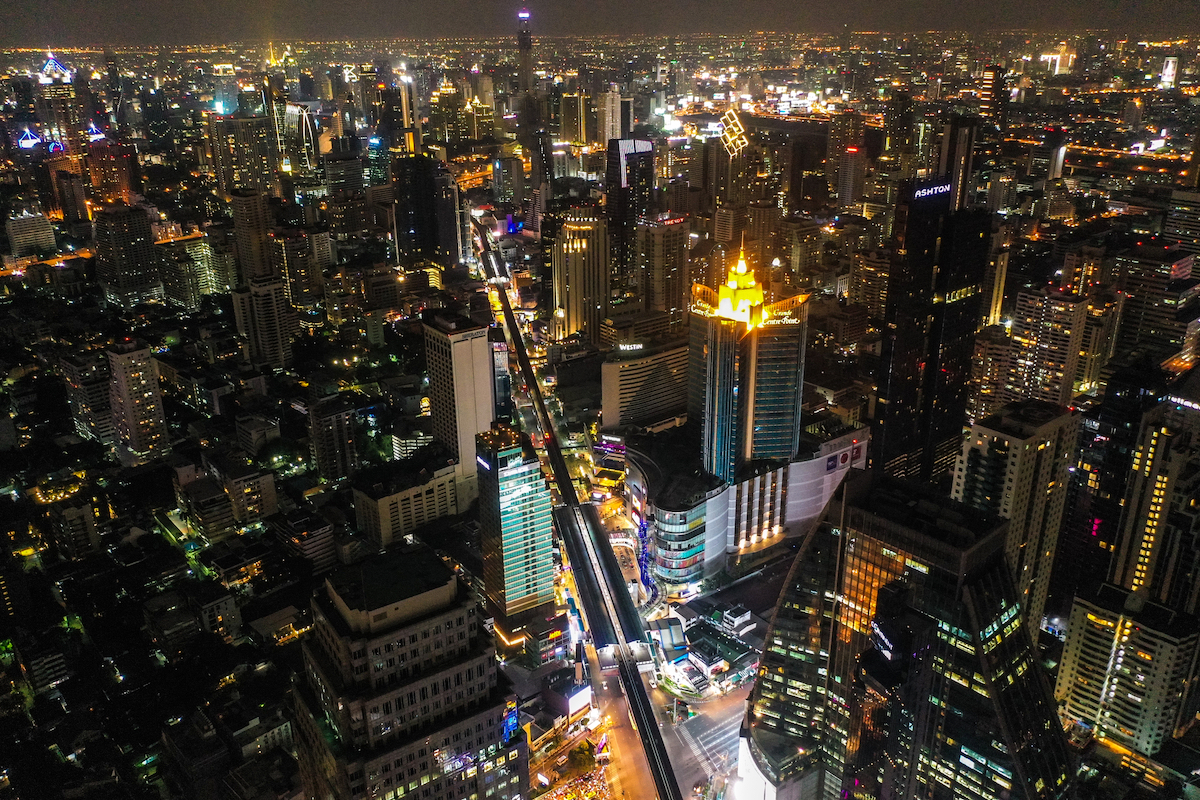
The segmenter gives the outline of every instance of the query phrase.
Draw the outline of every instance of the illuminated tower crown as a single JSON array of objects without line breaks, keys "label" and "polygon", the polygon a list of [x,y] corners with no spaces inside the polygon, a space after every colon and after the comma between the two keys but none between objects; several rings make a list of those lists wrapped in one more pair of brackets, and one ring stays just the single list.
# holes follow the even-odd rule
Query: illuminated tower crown
[{"label": "illuminated tower crown", "polygon": [[761,285],[757,283],[754,272],[748,268],[743,247],[736,263],[729,271],[726,282],[719,287],[716,314],[722,317],[743,322],[752,327],[762,323],[767,316],[764,304],[764,293]]}]

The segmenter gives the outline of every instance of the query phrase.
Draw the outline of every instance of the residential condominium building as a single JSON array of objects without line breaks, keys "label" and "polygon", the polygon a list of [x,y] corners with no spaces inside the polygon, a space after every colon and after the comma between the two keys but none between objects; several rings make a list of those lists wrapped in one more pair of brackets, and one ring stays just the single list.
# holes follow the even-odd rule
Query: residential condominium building
[{"label": "residential condominium building", "polygon": [[131,463],[142,463],[168,453],[171,448],[163,407],[157,372],[148,348],[132,340],[114,344],[107,352],[110,378],[110,401],[115,441],[122,459]]},{"label": "residential condominium building", "polygon": [[1143,755],[1153,755],[1173,736],[1183,734],[1195,719],[1199,697],[1196,691],[1198,660],[1200,653],[1200,623],[1193,615],[1178,613],[1158,603],[1147,601],[1145,591],[1131,592],[1108,583],[1093,597],[1077,597],[1073,605],[1055,690],[1064,720],[1091,728],[1098,739],[1132,749]]},{"label": "residential condominium building", "polygon": [[955,468],[952,498],[980,511],[1009,520],[1004,553],[1032,639],[1037,637],[1050,587],[1050,577],[1068,493],[1069,470],[1074,463],[1080,416],[1063,407],[1043,400],[1025,400],[1007,404],[995,414],[973,423]]},{"label": "residential condominium building", "polygon": [[1088,315],[1088,298],[1044,288],[1040,292],[1019,291],[1011,331],[1011,370],[1006,382],[1005,395],[1010,400],[1030,398],[1066,406],[1072,400]]},{"label": "residential condominium building", "polygon": [[528,796],[528,755],[526,737],[518,722],[516,698],[498,669],[495,651],[470,591],[434,552],[421,544],[397,549],[334,572],[318,590],[312,602],[313,630],[302,640],[303,676],[295,686],[295,739],[306,797],[336,800],[418,798],[425,800],[517,800]]}]

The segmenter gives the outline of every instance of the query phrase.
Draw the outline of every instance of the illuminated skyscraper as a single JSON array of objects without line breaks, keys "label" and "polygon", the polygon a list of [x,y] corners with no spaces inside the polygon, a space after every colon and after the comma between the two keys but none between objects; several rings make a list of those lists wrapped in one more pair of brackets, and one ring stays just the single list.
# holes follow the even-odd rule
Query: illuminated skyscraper
[{"label": "illuminated skyscraper", "polygon": [[1040,400],[1025,400],[1004,406],[997,414],[975,422],[964,442],[956,467],[952,498],[986,514],[1010,520],[1006,534],[1005,554],[1031,638],[1037,637],[1046,603],[1068,489],[1069,471],[1075,457],[1079,418],[1060,405]]},{"label": "illuminated skyscraper", "polygon": [[139,464],[169,453],[171,448],[169,434],[165,420],[157,372],[148,348],[131,340],[115,345],[107,351],[110,379],[110,402],[115,440],[120,456],[125,463]]},{"label": "illuminated skyscraper", "polygon": [[1002,66],[992,65],[984,68],[979,84],[980,116],[1002,131],[1006,128],[1007,95],[1006,78],[1007,70]]},{"label": "illuminated skyscraper", "polygon": [[463,316],[440,309],[427,311],[422,314],[429,379],[429,392],[434,440],[445,446],[458,463],[458,501],[463,508],[477,496],[476,475],[476,434],[490,429],[496,413],[494,361],[487,328]]},{"label": "illuminated skyscraper", "polygon": [[764,304],[764,290],[748,267],[743,253],[729,272],[727,281],[715,291],[701,283],[693,286],[689,354],[689,406],[689,418],[702,422],[702,462],[706,471],[732,485],[741,465],[758,460],[789,461],[796,457],[801,430],[800,417],[808,295],[798,295],[778,303]]},{"label": "illuminated skyscraper", "polygon": [[313,239],[318,236],[329,236],[324,232],[317,233],[297,228],[280,228],[271,232],[268,237],[268,249],[272,275],[281,277],[286,285],[290,304],[297,309],[314,307],[324,296],[324,287],[322,267],[318,260]]},{"label": "illuminated skyscraper", "polygon": [[273,276],[268,245],[268,232],[272,224],[267,195],[260,191],[247,189],[235,189],[230,198],[233,220],[234,248],[241,283],[245,284],[256,278],[264,278]]},{"label": "illuminated skyscraper", "polygon": [[494,800],[513,800],[528,796],[528,747],[509,685],[498,669],[495,648],[483,624],[473,593],[433,551],[420,544],[395,549],[330,574],[312,600],[313,635],[303,638],[304,677],[294,685],[296,740],[304,797],[326,800],[422,796],[430,800],[468,800],[487,796]]},{"label": "illuminated skyscraper", "polygon": [[283,280],[277,277],[266,276],[251,279],[248,284],[233,292],[232,296],[237,331],[248,340],[251,362],[257,366],[275,369],[286,369],[292,365],[292,342],[298,331],[296,315],[289,302],[287,288]]},{"label": "illuminated skyscraper", "polygon": [[60,363],[60,369],[66,385],[67,397],[76,433],[83,437],[92,439],[106,445],[113,442],[113,427],[110,392],[110,378],[108,358],[96,350],[64,356]]},{"label": "illuminated skyscraper", "polygon": [[1197,316],[1193,287],[1188,279],[1193,276],[1194,256],[1181,248],[1147,243],[1119,253],[1116,260],[1117,273],[1125,275],[1126,296],[1117,343],[1117,353],[1129,353],[1138,348],[1150,357],[1162,360],[1181,354],[1191,355],[1196,343],[1188,332]]},{"label": "illuminated skyscraper", "polygon": [[552,277],[555,302],[555,339],[561,339],[580,332],[585,339],[595,344],[599,344],[601,324],[608,313],[611,270],[608,229],[605,219],[595,212],[581,209],[570,213],[562,224],[552,247]]},{"label": "illuminated skyscraper", "polygon": [[142,209],[123,205],[101,207],[95,214],[96,274],[107,303],[129,310],[141,302],[162,298],[162,293],[149,218]]},{"label": "illuminated skyscraper", "polygon": [[209,118],[208,135],[219,192],[226,199],[231,197],[235,189],[250,189],[266,194],[278,194],[278,175],[281,159],[275,122],[271,116],[253,116],[240,114],[226,116],[214,115]]},{"label": "illuminated skyscraper", "polygon": [[530,22],[530,12],[526,9],[521,9],[518,13],[518,91],[524,93],[532,91],[533,87],[533,72],[532,55],[533,41]]},{"label": "illuminated skyscraper", "polygon": [[497,627],[508,642],[514,642],[525,622],[539,614],[544,617],[554,611],[554,575],[552,507],[550,492],[536,454],[518,431],[498,424],[494,429],[477,434],[480,540],[483,559],[484,590],[495,617]]},{"label": "illuminated skyscraper", "polygon": [[690,231],[684,216],[665,215],[661,218],[644,220],[636,227],[635,261],[635,274],[637,290],[645,305],[645,310],[666,312],[674,322],[684,322],[688,282]]},{"label": "illuminated skyscraper", "polygon": [[980,303],[979,287],[987,269],[991,227],[991,215],[982,211],[949,212],[953,181],[945,179],[908,186],[897,211],[893,234],[895,253],[889,270],[882,356],[877,378],[878,402],[870,443],[872,463],[890,475],[929,481],[939,481],[952,471],[961,446]]},{"label": "illuminated skyscraper", "polygon": [[1011,328],[1012,370],[1003,394],[1011,400],[1033,398],[1062,406],[1069,405],[1074,395],[1074,389],[1088,316],[1087,298],[1044,288],[1041,292],[1019,291]]},{"label": "illuminated skyscraper", "polygon": [[104,140],[94,142],[88,146],[86,160],[94,197],[100,203],[132,203],[136,187],[140,186],[136,151],[132,146],[115,144]]},{"label": "illuminated skyscraper", "polygon": [[968,208],[974,189],[974,152],[979,122],[977,118],[955,115],[944,123],[942,133],[937,174],[949,180],[951,186],[950,197],[950,212]]},{"label": "illuminated skyscraper", "polygon": [[605,209],[610,240],[609,255],[612,265],[612,288],[614,295],[620,296],[634,287],[634,266],[636,242],[636,228],[640,219],[650,214],[654,196],[655,181],[654,160],[654,144],[651,140],[631,139],[615,139],[608,142],[605,190],[606,194]]},{"label": "illuminated skyscraper", "polygon": [[772,800],[779,798],[902,798],[946,796],[984,800],[1001,797],[1054,800],[1069,796],[1073,767],[1036,651],[1020,620],[1020,607],[1003,560],[1005,524],[934,495],[918,485],[894,481],[876,472],[852,474],[803,544],[771,622],[757,680],[750,697],[739,757],[739,797]]}]

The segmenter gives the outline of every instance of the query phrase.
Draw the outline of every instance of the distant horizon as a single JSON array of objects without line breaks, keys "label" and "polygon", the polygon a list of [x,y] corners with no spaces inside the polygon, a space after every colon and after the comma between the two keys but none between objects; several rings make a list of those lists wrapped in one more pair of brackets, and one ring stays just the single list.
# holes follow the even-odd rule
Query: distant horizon
[{"label": "distant horizon", "polygon": [[[286,45],[294,43],[317,45],[366,42],[419,42],[456,41],[501,42],[511,39],[515,44],[515,32],[502,34],[409,36],[365,36],[325,38],[285,37],[253,39],[245,38],[222,40],[165,41],[137,43],[123,42],[92,42],[73,44],[0,44],[0,52],[51,52],[55,53],[92,52],[103,49],[140,50],[159,47],[188,48],[239,45],[247,46]],[[1132,38],[1143,34],[1107,28],[1051,29],[1017,28],[978,30],[948,28],[932,29],[854,29],[842,32],[831,30],[813,30],[799,31],[775,29],[761,29],[737,31],[691,31],[684,33],[646,33],[534,34],[534,40],[583,40],[596,39],[698,37],[722,36],[732,38],[763,35],[804,36],[835,36],[839,35],[866,36],[879,35],[902,36],[946,34],[984,35],[1028,34],[1038,36],[1076,36],[1096,34],[1110,34]],[[1191,33],[1177,33],[1171,38],[1185,41],[1197,38],[1200,52],[1200,28]]]},{"label": "distant horizon", "polygon": [[844,0],[834,7],[802,0],[676,0],[655,4],[621,0],[533,0],[527,3],[490,0],[434,0],[420,4],[412,0],[362,0],[356,3],[321,4],[310,0],[46,0],[37,4],[7,3],[0,11],[0,47],[8,49],[175,46],[202,46],[235,42],[302,41],[313,42],[385,40],[500,39],[515,34],[517,10],[529,7],[535,36],[549,39],[632,36],[787,34],[820,35],[841,32],[910,34],[935,33],[994,33],[1067,34],[1106,32],[1120,35],[1183,38],[1200,35],[1200,3],[1195,0],[1047,0],[1035,6],[1019,0],[964,4],[949,0]]}]

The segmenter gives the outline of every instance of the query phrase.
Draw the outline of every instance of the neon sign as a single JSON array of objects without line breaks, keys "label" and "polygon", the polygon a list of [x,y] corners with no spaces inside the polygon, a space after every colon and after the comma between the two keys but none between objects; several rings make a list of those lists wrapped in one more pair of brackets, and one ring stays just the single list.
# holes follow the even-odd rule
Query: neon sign
[{"label": "neon sign", "polygon": [[519,728],[518,721],[518,712],[516,703],[513,701],[508,701],[502,729],[502,739],[504,744],[508,745],[515,736]]},{"label": "neon sign", "polygon": [[946,183],[925,187],[914,191],[914,199],[921,199],[951,193],[951,183]]}]

